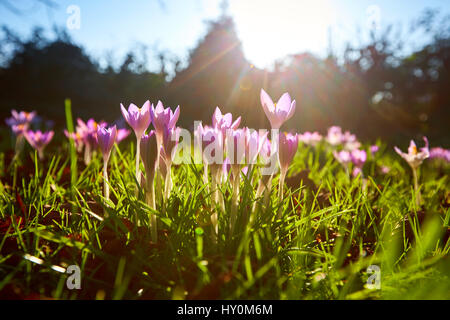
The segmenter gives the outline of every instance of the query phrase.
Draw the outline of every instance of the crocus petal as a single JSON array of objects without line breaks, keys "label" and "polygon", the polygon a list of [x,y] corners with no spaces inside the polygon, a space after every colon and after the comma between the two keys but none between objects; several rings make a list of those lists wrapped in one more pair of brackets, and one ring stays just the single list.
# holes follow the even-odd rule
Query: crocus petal
[{"label": "crocus petal", "polygon": [[278,111],[283,111],[287,115],[290,110],[291,106],[291,99],[290,95],[286,92],[281,96],[276,105],[275,108]]}]

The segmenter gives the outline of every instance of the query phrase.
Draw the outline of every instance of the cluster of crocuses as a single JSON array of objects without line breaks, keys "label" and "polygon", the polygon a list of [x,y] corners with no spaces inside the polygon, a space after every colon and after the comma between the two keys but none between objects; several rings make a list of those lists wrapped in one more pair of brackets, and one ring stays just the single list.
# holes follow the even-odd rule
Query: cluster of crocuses
[{"label": "cluster of crocuses", "polygon": [[[70,133],[66,130],[63,131],[66,137],[73,140],[76,148],[77,152],[82,152],[84,147],[84,162],[87,166],[90,163],[94,152],[99,146],[97,139],[98,129],[101,127],[106,127],[109,125],[103,121],[97,122],[92,118],[85,122],[78,117],[75,132]],[[117,134],[115,142],[118,143],[125,139],[130,133],[130,131],[126,129],[117,129]]]},{"label": "cluster of crocuses", "polygon": [[[165,175],[165,199],[169,197],[172,184],[171,179],[171,167],[174,154],[178,141],[176,123],[178,119],[180,111],[179,106],[173,111],[169,108],[165,108],[162,102],[158,101],[156,107],[147,100],[141,109],[134,104],[129,104],[128,111],[121,103],[121,111],[126,121],[134,131],[136,138],[137,145],[136,152],[136,181],[138,185],[142,184],[146,197],[147,204],[154,210],[156,209],[155,194],[155,182],[157,185],[157,190],[159,194],[161,190],[161,183],[160,178]],[[157,241],[156,234],[157,234],[156,217],[153,213],[150,218],[152,239],[155,243]],[[140,168],[140,161],[141,157],[144,165],[146,176],[141,175]],[[150,130],[146,135],[146,133],[151,122],[155,130]]]},{"label": "cluster of crocuses", "polygon": [[42,160],[44,156],[44,150],[48,143],[53,139],[54,131],[42,132],[40,130],[34,131],[29,128],[31,123],[36,115],[35,111],[31,112],[27,112],[23,111],[17,112],[14,108],[11,112],[12,116],[6,119],[6,123],[12,130],[16,137],[15,157],[18,156],[23,146],[23,138],[25,138],[32,147],[37,150],[38,156]]}]

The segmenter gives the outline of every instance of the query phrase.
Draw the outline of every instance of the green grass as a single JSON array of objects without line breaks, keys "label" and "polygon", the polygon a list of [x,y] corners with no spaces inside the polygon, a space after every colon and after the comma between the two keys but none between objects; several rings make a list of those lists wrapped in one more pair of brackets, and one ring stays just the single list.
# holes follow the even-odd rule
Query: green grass
[{"label": "green grass", "polygon": [[[229,216],[232,205],[232,186],[228,183],[221,186],[226,210],[219,212],[219,236],[217,243],[212,236],[211,214],[220,208],[213,205],[210,187],[204,184],[202,165],[180,165],[173,168],[173,190],[167,202],[157,202],[158,244],[151,243],[149,219],[151,210],[145,203],[143,192],[135,196],[134,159],[135,146],[131,138],[117,146],[109,162],[111,193],[110,206],[103,206],[101,155],[97,154],[87,168],[82,163],[82,156],[78,157],[78,175],[71,175],[70,147],[68,141],[51,143],[44,162],[34,161],[36,154],[27,147],[19,162],[11,165],[9,140],[2,147],[0,155],[0,297],[4,298],[109,299],[450,299],[449,248],[450,194],[449,165],[438,161],[426,160],[420,170],[420,185],[423,201],[421,207],[416,207],[410,168],[399,156],[384,148],[374,158],[370,157],[364,168],[364,179],[349,177],[343,167],[335,161],[330,149],[323,143],[314,148],[301,144],[287,176],[284,201],[278,202],[278,175],[274,177],[269,206],[264,208],[261,199],[255,199],[256,187],[259,180],[258,170],[253,170],[248,178],[241,181],[241,191],[236,225],[233,234],[229,234]],[[66,267],[73,264],[81,267],[81,290],[70,290],[65,286],[68,275],[54,270],[53,266]],[[371,289],[366,286],[369,265],[378,265],[381,270],[381,290]],[[42,259],[41,264],[25,259],[25,254]],[[383,165],[390,167],[389,173],[383,175],[379,169]],[[282,219],[275,219],[280,209]],[[140,224],[133,223],[137,215]]]}]

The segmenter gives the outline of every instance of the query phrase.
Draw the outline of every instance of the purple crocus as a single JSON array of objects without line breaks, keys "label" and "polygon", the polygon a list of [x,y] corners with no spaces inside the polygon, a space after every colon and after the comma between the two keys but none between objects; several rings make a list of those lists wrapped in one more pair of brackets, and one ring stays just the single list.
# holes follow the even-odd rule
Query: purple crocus
[{"label": "purple crocus", "polygon": [[43,153],[44,149],[47,145],[52,139],[54,135],[54,131],[44,132],[44,133],[39,130],[35,132],[34,133],[32,130],[28,130],[24,132],[24,135],[26,139],[33,148],[37,150],[39,157],[39,159],[43,160]]},{"label": "purple crocus", "polygon": [[11,111],[12,117],[6,119],[5,121],[8,126],[10,126],[13,131],[17,136],[22,134],[27,130],[29,125],[33,119],[35,117],[36,113],[35,111],[31,112],[27,112],[23,111],[18,112],[14,109]]},{"label": "purple crocus", "polygon": [[111,152],[113,146],[116,141],[117,135],[117,129],[115,125],[111,128],[107,128],[103,126],[99,126],[97,132],[97,142],[99,146],[103,156],[104,161],[108,162]]},{"label": "purple crocus", "polygon": [[123,116],[126,121],[134,131],[137,138],[140,139],[150,124],[151,120],[150,101],[147,100],[142,107],[143,108],[138,108],[135,104],[131,103],[127,111],[123,105],[124,104],[120,104],[121,110]]},{"label": "purple crocus", "polygon": [[370,152],[373,157],[379,150],[379,146],[377,145],[372,145],[370,148]]},{"label": "purple crocus", "polygon": [[260,98],[263,109],[266,115],[270,122],[272,129],[279,129],[283,124],[286,121],[292,117],[295,111],[296,105],[296,101],[294,100],[292,101],[290,96],[288,93],[284,93],[275,105],[272,100],[268,94],[261,88]]},{"label": "purple crocus", "polygon": [[103,156],[104,165],[103,166],[104,195],[105,198],[108,202],[109,198],[109,184],[107,170],[107,166],[111,152],[113,146],[116,141],[117,134],[117,130],[115,125],[111,128],[107,128],[104,126],[99,126],[97,130],[97,142],[99,146]]},{"label": "purple crocus", "polygon": [[78,130],[75,132],[70,133],[66,130],[64,130],[64,134],[68,139],[72,139],[74,142],[77,152],[81,152],[82,149],[84,144],[84,140],[82,136]]},{"label": "purple crocus", "polygon": [[147,100],[144,104],[142,108],[138,108],[135,104],[131,103],[127,111],[121,103],[120,105],[123,116],[127,122],[134,131],[136,136],[136,163],[135,167],[136,179],[139,184],[140,178],[140,171],[139,167],[140,161],[140,141],[142,136],[145,132],[152,121],[152,117],[150,105],[150,101]]},{"label": "purple crocus", "polygon": [[213,114],[212,119],[212,125],[222,131],[222,135],[226,137],[226,130],[231,129],[237,129],[239,126],[241,121],[241,117],[238,117],[233,123],[232,118],[232,114],[230,113],[222,114],[222,113],[219,107],[217,106]]},{"label": "purple crocus", "polygon": [[279,146],[278,157],[280,168],[280,176],[279,193],[279,197],[281,201],[283,199],[283,195],[284,181],[289,167],[297,151],[299,139],[298,134],[294,134],[282,132],[279,137]]}]

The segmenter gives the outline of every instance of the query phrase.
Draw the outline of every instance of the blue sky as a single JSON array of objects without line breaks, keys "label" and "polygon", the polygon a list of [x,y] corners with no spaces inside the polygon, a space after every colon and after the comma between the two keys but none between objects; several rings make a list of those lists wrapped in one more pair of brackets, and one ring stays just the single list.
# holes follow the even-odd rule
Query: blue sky
[{"label": "blue sky", "polygon": [[[68,6],[75,5],[80,9],[80,29],[67,30],[73,39],[84,47],[87,52],[97,58],[100,63],[104,63],[107,53],[119,63],[127,51],[141,44],[145,44],[150,63],[150,69],[158,67],[152,58],[155,49],[167,51],[183,59],[202,37],[206,33],[205,21],[220,16],[220,0],[68,0],[55,1],[59,6],[54,9],[49,9],[33,0],[8,0],[14,7],[21,10],[22,14],[18,15],[0,4],[1,25],[5,24],[22,36],[28,36],[32,28],[38,25],[44,27],[51,37],[51,28],[54,24],[65,27],[67,20],[71,15],[67,11]],[[450,14],[450,1],[446,0],[389,0],[352,0],[229,0],[228,13],[235,18],[238,35],[242,41],[244,52],[247,58],[258,67],[270,66],[274,61],[288,54],[309,51],[320,56],[326,55],[329,31],[331,30],[334,47],[339,51],[339,45],[347,41],[356,41],[356,26],[364,29],[373,22],[382,27],[390,24],[401,25],[405,33],[411,20],[417,18],[424,8],[437,8],[443,14]]]}]

